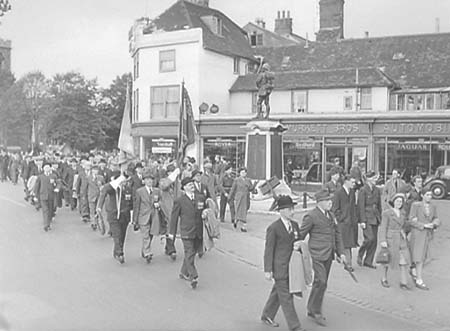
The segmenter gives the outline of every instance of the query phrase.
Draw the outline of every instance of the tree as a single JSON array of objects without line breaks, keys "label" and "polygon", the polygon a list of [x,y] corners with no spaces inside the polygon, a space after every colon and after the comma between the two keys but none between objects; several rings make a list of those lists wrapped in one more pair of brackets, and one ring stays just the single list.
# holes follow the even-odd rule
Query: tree
[{"label": "tree", "polygon": [[101,102],[99,104],[99,110],[105,119],[106,121],[106,125],[105,132],[107,136],[103,147],[106,150],[112,150],[117,148],[123,113],[125,105],[127,86],[128,82],[131,82],[131,73],[126,73],[121,76],[117,76],[112,83],[109,88],[103,90]]},{"label": "tree", "polygon": [[14,76],[10,73],[6,71],[1,71],[0,74],[0,143],[6,146],[9,142],[9,134],[12,128],[11,125],[11,120],[15,114],[12,107],[9,104],[10,95],[13,93],[11,89],[14,84],[15,80]]},{"label": "tree", "polygon": [[11,6],[9,2],[9,0],[0,0],[0,16],[2,16],[7,12],[11,10]]},{"label": "tree", "polygon": [[53,97],[53,104],[51,108],[47,130],[47,136],[53,142],[59,144],[67,143],[73,148],[83,151],[87,151],[102,146],[106,138],[105,128],[106,126],[104,118],[97,110],[97,102],[99,95],[96,80],[88,80],[79,73],[73,72],[56,75],[53,79],[50,92]]}]

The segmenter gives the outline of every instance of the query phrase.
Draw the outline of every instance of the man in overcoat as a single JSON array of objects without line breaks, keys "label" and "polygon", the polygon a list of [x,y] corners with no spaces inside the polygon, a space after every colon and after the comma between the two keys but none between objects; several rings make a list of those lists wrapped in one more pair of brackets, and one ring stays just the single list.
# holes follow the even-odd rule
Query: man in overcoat
[{"label": "man in overcoat", "polygon": [[141,255],[149,264],[151,261],[153,256],[151,248],[152,239],[156,235],[165,234],[167,229],[166,220],[162,214],[161,203],[162,198],[160,190],[154,187],[155,174],[149,169],[145,169],[142,175],[145,185],[136,190],[136,195],[134,199],[133,210],[133,223],[138,224],[142,237],[142,242]]},{"label": "man in overcoat", "polygon": [[264,255],[264,270],[266,279],[275,281],[262,313],[261,320],[266,324],[273,327],[280,326],[274,320],[280,306],[281,306],[290,331],[291,330],[298,331],[303,330],[297,315],[294,304],[293,295],[289,289],[289,263],[293,250],[300,250],[299,233],[299,227],[296,221],[291,221],[294,214],[294,206],[296,205],[289,196],[280,196],[277,200],[277,204],[276,209],[279,213],[279,218],[267,228]]},{"label": "man in overcoat", "polygon": [[314,279],[307,306],[307,315],[312,318],[318,324],[322,326],[326,326],[326,321],[322,314],[322,306],[332,262],[336,253],[340,261],[346,263],[346,258],[343,252],[343,248],[342,237],[336,219],[330,212],[332,205],[332,196],[325,190],[321,190],[314,195],[317,202],[317,207],[313,210],[304,216],[300,230],[299,238],[303,241],[309,233],[309,238],[308,245],[312,260],[314,275]]},{"label": "man in overcoat", "polygon": [[180,278],[189,281],[192,288],[195,289],[198,284],[198,273],[195,264],[195,257],[196,253],[202,250],[203,244],[203,217],[206,216],[202,213],[206,208],[206,199],[204,195],[195,191],[194,183],[192,178],[186,177],[181,181],[181,187],[185,193],[175,200],[171,216],[169,231],[169,239],[173,240],[177,232],[178,223],[180,226],[180,234],[184,248],[184,258],[180,273]]},{"label": "man in overcoat", "polygon": [[401,178],[400,171],[399,169],[393,169],[391,178],[386,182],[383,188],[382,197],[382,209],[384,210],[390,208],[389,203],[387,202],[391,201],[393,196],[398,193],[403,193],[405,189],[406,184],[404,180]]},{"label": "man in overcoat", "polygon": [[356,197],[354,189],[355,183],[355,179],[349,175],[345,175],[343,180],[344,180],[342,187],[337,190],[334,195],[333,198],[332,212],[336,218],[342,237],[344,248],[344,255],[345,253],[348,268],[353,272],[352,261],[352,248],[358,247],[358,224],[356,204]]},{"label": "man in overcoat", "polygon": [[54,216],[54,207],[56,180],[57,180],[56,176],[52,174],[51,167],[50,163],[44,163],[43,168],[44,172],[38,176],[34,188],[34,192],[35,198],[39,204],[42,208],[43,217],[44,225],[44,231],[48,231],[51,230],[51,223]]},{"label": "man in overcoat", "polygon": [[377,247],[378,227],[381,222],[381,201],[380,190],[375,185],[377,177],[374,171],[368,171],[366,174],[366,184],[359,190],[358,197],[359,221],[362,229],[363,229],[364,240],[359,250],[357,260],[358,265],[362,266],[363,265],[369,268],[376,268],[373,264],[375,253]]}]

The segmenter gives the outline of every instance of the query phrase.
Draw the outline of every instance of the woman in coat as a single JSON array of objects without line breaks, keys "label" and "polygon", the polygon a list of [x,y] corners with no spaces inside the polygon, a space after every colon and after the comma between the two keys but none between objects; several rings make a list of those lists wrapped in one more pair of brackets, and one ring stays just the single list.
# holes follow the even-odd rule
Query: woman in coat
[{"label": "woman in coat", "polygon": [[411,230],[410,244],[412,255],[412,260],[415,264],[416,268],[416,275],[412,274],[417,288],[425,290],[429,289],[423,281],[422,275],[423,265],[426,259],[429,258],[429,246],[432,239],[434,231],[440,224],[437,214],[437,209],[435,205],[431,203],[432,197],[431,189],[427,188],[423,190],[423,201],[413,203],[411,209],[409,217],[409,223]]},{"label": "woman in coat", "polygon": [[229,199],[234,200],[236,213],[236,220],[233,224],[235,229],[241,221],[241,232],[247,232],[246,223],[247,213],[250,206],[250,193],[254,191],[256,186],[257,182],[253,184],[251,180],[247,176],[247,168],[243,167],[239,169],[239,176],[234,181],[229,195]]},{"label": "woman in coat", "polygon": [[382,215],[382,219],[379,236],[380,246],[389,250],[390,256],[390,263],[384,265],[384,273],[381,281],[382,287],[390,287],[389,283],[387,279],[389,267],[393,269],[400,268],[400,288],[404,290],[409,290],[410,288],[407,284],[407,269],[410,263],[410,256],[405,233],[404,228],[407,221],[405,212],[403,208],[405,204],[405,195],[401,193],[396,193],[388,204],[392,207],[385,210]]}]

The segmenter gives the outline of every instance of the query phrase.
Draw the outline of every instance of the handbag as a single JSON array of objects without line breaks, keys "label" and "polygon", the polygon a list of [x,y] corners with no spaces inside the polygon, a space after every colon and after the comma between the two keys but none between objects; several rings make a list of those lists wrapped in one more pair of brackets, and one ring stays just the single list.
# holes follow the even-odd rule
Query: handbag
[{"label": "handbag", "polygon": [[382,247],[378,253],[376,257],[376,263],[381,264],[388,264],[390,261],[391,256],[389,251],[388,248],[386,248]]}]

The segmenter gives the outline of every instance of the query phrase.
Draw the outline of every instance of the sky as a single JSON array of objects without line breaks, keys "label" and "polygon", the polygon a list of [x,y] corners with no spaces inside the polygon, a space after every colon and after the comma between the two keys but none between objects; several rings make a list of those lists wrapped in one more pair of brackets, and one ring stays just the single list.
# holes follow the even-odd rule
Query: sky
[{"label": "sky", "polygon": [[[47,77],[70,71],[78,71],[90,79],[97,78],[99,85],[106,87],[110,85],[115,77],[131,71],[132,63],[128,53],[128,32],[135,19],[145,16],[152,18],[157,16],[173,4],[175,0],[11,0],[12,10],[0,19],[0,38],[12,40],[12,70],[18,79],[29,71],[41,70]],[[436,18],[440,18],[440,32],[450,32],[450,0],[345,0],[344,23],[345,38],[361,38],[367,30],[371,36],[380,36],[431,33],[435,32]],[[273,30],[274,21],[278,10],[289,10],[293,21],[293,29],[296,34],[314,39],[314,33],[318,28],[318,17],[317,0],[210,0],[210,7],[220,10],[241,26],[260,17],[265,20],[267,29]]]}]

